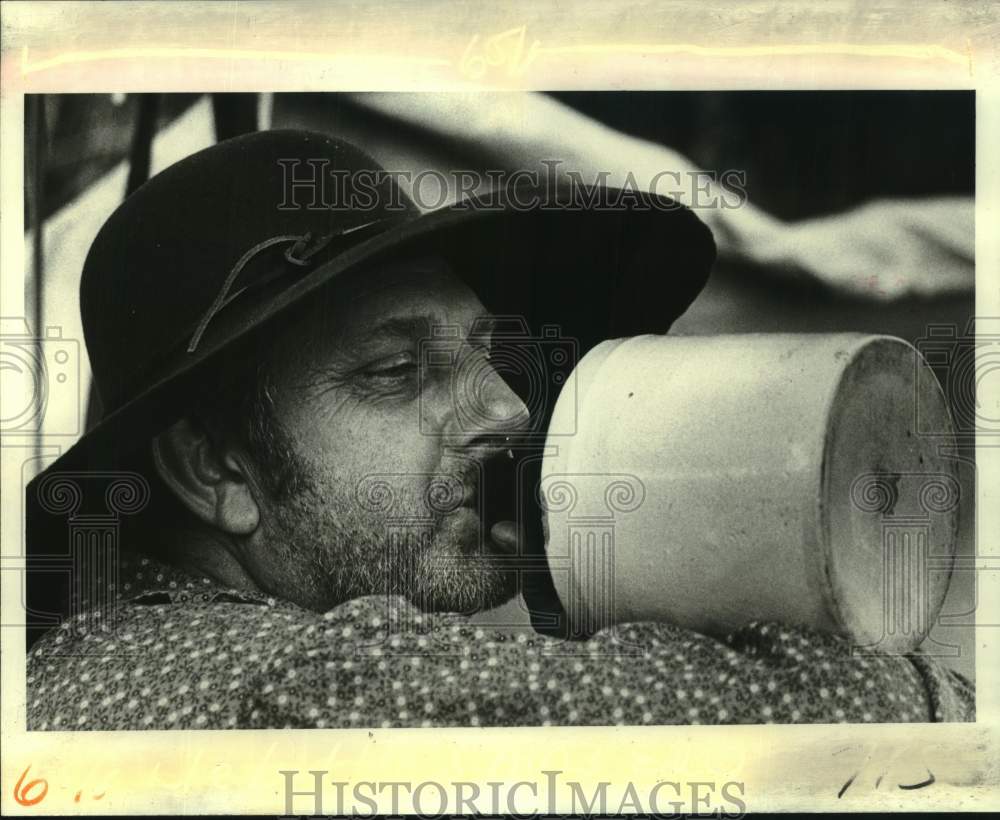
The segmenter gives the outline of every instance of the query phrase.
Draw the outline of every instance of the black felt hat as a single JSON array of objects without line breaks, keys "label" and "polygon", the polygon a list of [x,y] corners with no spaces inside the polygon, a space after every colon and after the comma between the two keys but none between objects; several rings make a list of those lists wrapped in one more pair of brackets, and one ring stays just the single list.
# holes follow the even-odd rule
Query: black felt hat
[{"label": "black felt hat", "polygon": [[184,159],[155,176],[120,205],[98,233],[86,260],[80,287],[82,321],[95,384],[105,410],[101,421],[45,471],[106,469],[123,450],[154,434],[184,412],[193,380],[242,338],[276,332],[274,319],[345,272],[358,272],[398,254],[440,254],[494,312],[517,312],[537,328],[544,322],[579,340],[582,350],[608,336],[666,331],[703,287],[716,253],[710,231],[691,211],[662,196],[604,187],[581,188],[517,185],[423,214],[382,168],[359,148],[323,134],[300,131],[264,131],[225,141]]}]

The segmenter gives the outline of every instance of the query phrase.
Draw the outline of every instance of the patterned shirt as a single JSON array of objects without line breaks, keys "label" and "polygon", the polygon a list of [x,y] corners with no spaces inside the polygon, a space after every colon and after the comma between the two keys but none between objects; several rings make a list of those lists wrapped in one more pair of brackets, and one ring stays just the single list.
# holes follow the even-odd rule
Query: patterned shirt
[{"label": "patterned shirt", "polygon": [[121,564],[114,631],[86,630],[83,615],[46,634],[28,654],[28,730],[475,726],[837,722],[974,721],[974,689],[968,681],[924,656],[851,655],[848,642],[828,635],[771,623],[751,623],[720,641],[663,623],[633,623],[605,630],[586,641],[570,641],[476,625],[456,614],[424,614],[400,597],[373,596],[354,600],[321,614],[264,595],[228,589],[146,558],[137,558]]}]

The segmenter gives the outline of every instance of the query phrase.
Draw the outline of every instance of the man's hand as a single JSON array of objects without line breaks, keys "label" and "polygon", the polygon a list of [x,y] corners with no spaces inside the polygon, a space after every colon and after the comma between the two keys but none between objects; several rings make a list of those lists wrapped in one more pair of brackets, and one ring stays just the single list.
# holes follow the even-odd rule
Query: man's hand
[{"label": "man's hand", "polygon": [[745,250],[748,258],[779,275],[791,278],[811,278],[842,294],[883,301],[915,296],[928,298],[946,294],[971,292],[974,284],[974,202],[965,198],[938,198],[918,200],[879,200],[840,214],[773,226],[768,241],[747,244]]}]

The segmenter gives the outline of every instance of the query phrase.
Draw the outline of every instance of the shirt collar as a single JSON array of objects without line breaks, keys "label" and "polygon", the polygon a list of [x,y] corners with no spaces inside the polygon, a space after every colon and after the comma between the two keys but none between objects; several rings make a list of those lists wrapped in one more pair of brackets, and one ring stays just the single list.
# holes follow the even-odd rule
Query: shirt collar
[{"label": "shirt collar", "polygon": [[122,555],[118,568],[118,589],[116,597],[120,600],[141,603],[150,598],[166,603],[206,602],[223,601],[246,603],[256,603],[275,606],[278,600],[262,592],[237,589],[220,583],[202,574],[190,572],[140,553]]}]

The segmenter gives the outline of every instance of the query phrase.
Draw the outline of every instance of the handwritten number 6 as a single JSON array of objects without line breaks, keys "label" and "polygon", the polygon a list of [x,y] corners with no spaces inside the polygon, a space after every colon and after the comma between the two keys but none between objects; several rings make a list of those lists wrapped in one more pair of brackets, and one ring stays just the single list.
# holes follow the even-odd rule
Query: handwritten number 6
[{"label": "handwritten number 6", "polygon": [[[48,789],[48,785],[47,781],[41,778],[35,779],[24,784],[24,780],[30,768],[30,764],[21,775],[16,784],[14,790],[14,798],[21,806],[30,806],[38,803],[46,796]],[[33,797],[29,793],[37,787],[41,788],[41,793]]]}]

